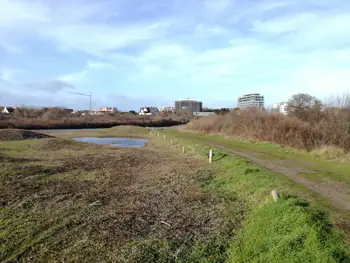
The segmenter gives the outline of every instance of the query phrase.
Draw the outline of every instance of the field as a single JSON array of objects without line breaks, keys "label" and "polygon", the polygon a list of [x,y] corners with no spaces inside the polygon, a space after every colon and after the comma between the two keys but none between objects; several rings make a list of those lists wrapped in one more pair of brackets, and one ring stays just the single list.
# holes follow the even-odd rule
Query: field
[{"label": "field", "polygon": [[[289,178],[267,170],[229,152],[215,148],[214,163],[209,165],[207,161],[208,146],[197,141],[188,134],[172,131],[161,131],[158,138],[156,130],[150,135],[147,129],[131,127],[118,127],[104,130],[49,133],[53,137],[38,139],[0,141],[0,252],[0,262],[211,262],[281,262],[287,260],[291,262],[350,262],[349,249],[341,232],[331,226],[329,217],[303,199],[296,197],[300,193],[307,193],[307,189]],[[109,137],[114,136],[147,137],[150,141],[145,148],[135,149],[109,147],[74,142],[69,139],[81,136]],[[271,189],[278,189],[281,197],[276,204],[271,200],[270,193]],[[312,203],[318,204],[313,195],[305,196]],[[183,145],[186,152],[182,152]]]}]

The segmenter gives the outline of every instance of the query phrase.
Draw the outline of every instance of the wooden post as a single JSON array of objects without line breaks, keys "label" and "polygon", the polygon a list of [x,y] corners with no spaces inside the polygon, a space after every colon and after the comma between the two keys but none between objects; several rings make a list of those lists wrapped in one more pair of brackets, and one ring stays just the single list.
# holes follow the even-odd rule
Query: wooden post
[{"label": "wooden post", "polygon": [[271,193],[272,196],[274,201],[277,202],[278,198],[278,194],[276,190],[272,190]]},{"label": "wooden post", "polygon": [[182,151],[183,149],[183,153],[185,153],[185,147],[184,145]]},{"label": "wooden post", "polygon": [[159,137],[160,136],[159,131],[157,135]]},{"label": "wooden post", "polygon": [[213,163],[212,162],[213,153],[211,149],[210,148],[209,155],[209,163]]},{"label": "wooden post", "polygon": [[172,147],[173,143],[173,141],[172,139],[170,144],[171,144]]}]

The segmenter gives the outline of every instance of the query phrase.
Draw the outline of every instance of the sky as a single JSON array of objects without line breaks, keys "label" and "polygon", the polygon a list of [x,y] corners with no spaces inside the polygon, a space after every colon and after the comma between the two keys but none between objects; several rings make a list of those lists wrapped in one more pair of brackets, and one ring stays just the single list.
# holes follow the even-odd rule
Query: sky
[{"label": "sky", "polygon": [[113,106],[123,110],[137,109],[143,106],[160,106],[174,105],[174,100],[191,97],[202,101],[205,107],[235,107],[238,96],[245,93],[258,92],[265,96],[266,105],[287,100],[291,95],[302,92],[310,94],[322,99],[332,94],[341,94],[350,90],[350,0],[158,0],[0,0],[0,105],[15,106],[59,106],[86,110],[89,106],[89,98],[72,93],[92,93],[93,107]]}]

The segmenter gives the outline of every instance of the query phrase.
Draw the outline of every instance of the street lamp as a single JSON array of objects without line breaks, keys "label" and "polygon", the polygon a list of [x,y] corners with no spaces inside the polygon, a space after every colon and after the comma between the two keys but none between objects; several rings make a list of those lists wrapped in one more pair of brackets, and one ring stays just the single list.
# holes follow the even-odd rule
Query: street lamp
[{"label": "street lamp", "polygon": [[70,92],[70,94],[72,94],[84,96],[89,97],[90,107],[90,115],[92,111],[92,92],[89,93],[91,94],[78,93],[74,92]]}]

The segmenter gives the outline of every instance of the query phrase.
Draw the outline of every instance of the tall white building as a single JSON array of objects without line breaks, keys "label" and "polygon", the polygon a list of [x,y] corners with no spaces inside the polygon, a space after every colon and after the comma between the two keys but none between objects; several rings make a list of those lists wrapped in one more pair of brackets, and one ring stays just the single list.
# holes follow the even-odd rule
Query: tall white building
[{"label": "tall white building", "polygon": [[238,100],[237,107],[241,109],[248,108],[264,108],[264,96],[263,96],[258,93],[251,93],[249,94],[245,94],[239,97]]},{"label": "tall white building", "polygon": [[277,112],[283,114],[283,115],[287,115],[288,113],[288,103],[286,102],[282,102],[280,103],[276,103],[272,105],[272,112]]}]

